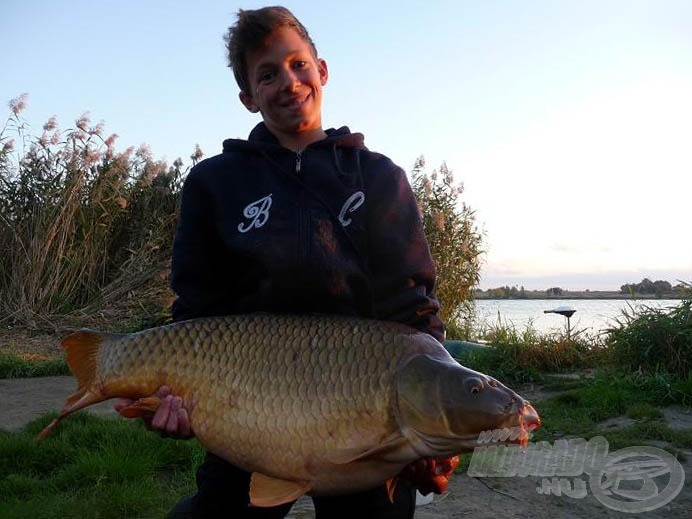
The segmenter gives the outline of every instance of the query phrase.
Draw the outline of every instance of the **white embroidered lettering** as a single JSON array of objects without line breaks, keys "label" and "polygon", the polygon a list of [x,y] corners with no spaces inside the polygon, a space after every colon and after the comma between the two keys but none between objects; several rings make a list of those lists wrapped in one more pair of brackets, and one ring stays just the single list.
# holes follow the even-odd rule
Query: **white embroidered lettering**
[{"label": "white embroidered lettering", "polygon": [[272,204],[272,194],[270,194],[246,206],[243,211],[243,216],[248,219],[248,222],[240,223],[237,228],[241,233],[245,233],[254,228],[260,228],[269,220],[269,210]]},{"label": "white embroidered lettering", "polygon": [[343,205],[338,217],[339,220],[343,227],[349,226],[352,221],[350,218],[346,218],[346,213],[352,213],[360,207],[364,203],[365,197],[364,193],[361,191],[357,191],[350,196]]}]

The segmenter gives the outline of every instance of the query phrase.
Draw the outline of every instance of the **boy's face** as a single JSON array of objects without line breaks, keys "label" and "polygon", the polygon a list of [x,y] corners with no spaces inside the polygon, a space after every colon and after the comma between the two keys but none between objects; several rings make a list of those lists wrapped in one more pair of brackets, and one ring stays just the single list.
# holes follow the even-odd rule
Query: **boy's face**
[{"label": "boy's face", "polygon": [[290,28],[281,28],[269,36],[264,47],[249,53],[247,57],[247,68],[250,92],[240,92],[240,101],[252,112],[260,112],[267,127],[282,141],[282,136],[296,136],[302,132],[321,131],[321,115],[322,87],[326,84],[328,76],[327,65],[325,61],[314,56],[310,44],[303,40],[297,31]]}]

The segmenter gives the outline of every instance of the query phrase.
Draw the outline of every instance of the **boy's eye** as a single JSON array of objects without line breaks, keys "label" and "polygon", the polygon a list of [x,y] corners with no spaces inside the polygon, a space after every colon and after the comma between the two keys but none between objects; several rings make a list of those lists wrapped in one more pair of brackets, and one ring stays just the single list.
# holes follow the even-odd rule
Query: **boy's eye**
[{"label": "boy's eye", "polygon": [[307,65],[307,61],[299,60],[294,62],[294,68],[303,68]]},{"label": "boy's eye", "polygon": [[261,82],[267,82],[272,80],[274,76],[274,72],[268,70],[264,71],[263,71],[258,74],[258,81]]}]

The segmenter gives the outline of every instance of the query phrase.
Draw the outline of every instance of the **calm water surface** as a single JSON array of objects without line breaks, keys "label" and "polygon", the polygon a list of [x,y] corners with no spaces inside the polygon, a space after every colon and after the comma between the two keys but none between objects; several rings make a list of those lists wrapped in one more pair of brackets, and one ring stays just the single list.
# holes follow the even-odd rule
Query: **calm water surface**
[{"label": "calm water surface", "polygon": [[500,318],[503,325],[512,325],[520,331],[524,330],[529,324],[540,333],[565,332],[567,321],[564,316],[557,314],[545,314],[543,310],[550,310],[562,306],[567,306],[577,310],[571,318],[571,328],[573,333],[577,331],[584,330],[590,334],[596,334],[616,324],[615,319],[622,318],[622,311],[643,306],[662,308],[677,306],[680,300],[607,300],[596,299],[592,300],[476,300],[476,314],[479,322],[495,326]]}]

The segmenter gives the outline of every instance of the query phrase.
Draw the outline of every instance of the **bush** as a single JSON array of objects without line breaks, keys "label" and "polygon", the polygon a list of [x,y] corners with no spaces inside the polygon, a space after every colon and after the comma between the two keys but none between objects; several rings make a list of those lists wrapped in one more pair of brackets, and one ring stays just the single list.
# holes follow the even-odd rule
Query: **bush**
[{"label": "bush", "polygon": [[675,306],[667,308],[658,308],[643,306],[635,310],[631,307],[623,312],[622,317],[616,320],[617,326],[607,330],[606,344],[613,364],[617,365],[627,371],[634,371],[650,373],[663,372],[672,374],[681,379],[687,378],[692,370],[692,299],[683,299]]},{"label": "bush", "polygon": [[436,294],[441,304],[440,317],[455,334],[454,338],[469,338],[462,333],[470,326],[458,324],[471,322],[474,314],[473,301],[473,293],[480,280],[482,234],[475,225],[475,212],[459,199],[463,189],[462,185],[455,185],[452,172],[443,163],[439,172],[435,171],[428,175],[424,171],[425,164],[422,157],[416,161],[412,173],[412,185],[420,210],[426,235],[437,270]]}]

